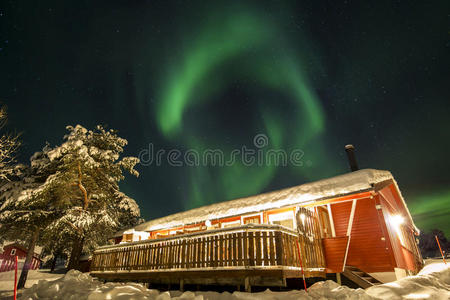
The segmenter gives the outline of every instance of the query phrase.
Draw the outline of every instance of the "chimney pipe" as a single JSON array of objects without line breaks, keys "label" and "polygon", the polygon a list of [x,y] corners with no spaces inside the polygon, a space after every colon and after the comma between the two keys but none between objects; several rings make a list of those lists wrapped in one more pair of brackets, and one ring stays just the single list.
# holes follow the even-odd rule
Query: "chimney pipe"
[{"label": "chimney pipe", "polygon": [[359,170],[355,155],[355,147],[351,144],[349,144],[345,146],[345,150],[347,154],[348,158],[349,165],[352,172],[355,171]]}]

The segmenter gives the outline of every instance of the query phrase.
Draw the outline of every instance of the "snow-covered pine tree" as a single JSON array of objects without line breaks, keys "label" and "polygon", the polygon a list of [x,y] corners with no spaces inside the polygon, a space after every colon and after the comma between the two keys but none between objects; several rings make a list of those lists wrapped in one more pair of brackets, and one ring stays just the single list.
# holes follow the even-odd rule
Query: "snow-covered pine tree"
[{"label": "snow-covered pine tree", "polygon": [[[113,232],[136,225],[144,221],[140,217],[140,211],[138,206],[134,200],[119,192],[112,203],[108,213],[112,215],[117,226],[111,228],[112,224],[94,223],[86,227],[86,231],[89,236],[85,238],[83,249],[84,253],[90,253],[99,246],[106,244],[108,239]],[[44,230],[39,242],[42,244],[46,253],[56,255],[64,253],[69,257],[75,244],[79,230],[74,228],[72,225],[68,225],[66,221],[61,221],[67,218],[63,218],[57,220]],[[69,210],[66,210],[62,213],[66,213]]]},{"label": "snow-covered pine tree", "polygon": [[44,187],[50,174],[55,171],[56,161],[51,162],[47,155],[49,148],[47,145],[42,152],[37,152],[30,158],[31,166],[17,165],[9,175],[7,180],[3,181],[1,188],[2,196],[0,202],[0,237],[10,240],[22,241],[28,241],[28,251],[18,285],[19,288],[24,287],[28,272],[39,236],[40,232],[54,219],[58,217],[60,212],[59,208],[58,199],[52,197],[48,194],[44,192]]},{"label": "snow-covered pine tree", "polygon": [[[20,145],[19,137],[18,135],[10,134],[5,133],[0,136],[0,180],[8,180],[7,176],[12,174],[14,170],[15,154],[17,150]],[[0,106],[0,129],[4,127],[7,119],[6,106]]]},{"label": "snow-covered pine tree", "polygon": [[55,173],[49,177],[49,184],[45,184],[45,192],[60,200],[63,205],[62,215],[48,226],[45,233],[61,240],[67,240],[67,236],[72,241],[70,258],[68,268],[76,268],[84,246],[91,249],[100,243],[105,241],[109,234],[122,227],[137,221],[140,215],[139,209],[135,201],[120,192],[118,183],[124,179],[123,170],[138,177],[138,173],[134,168],[139,161],[136,157],[119,157],[128,141],[118,136],[116,130],[106,130],[100,125],[94,130],[88,130],[80,125],[67,127],[69,133],[64,137],[65,141],[62,145],[54,148],[48,153],[50,160],[55,160],[60,162]]}]

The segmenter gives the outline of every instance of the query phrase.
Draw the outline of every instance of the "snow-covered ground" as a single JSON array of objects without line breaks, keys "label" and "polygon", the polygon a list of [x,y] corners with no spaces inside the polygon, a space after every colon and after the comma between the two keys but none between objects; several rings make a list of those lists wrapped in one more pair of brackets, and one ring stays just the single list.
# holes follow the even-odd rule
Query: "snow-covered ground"
[{"label": "snow-covered ground", "polygon": [[[64,274],[49,273],[49,269],[41,269],[39,270],[30,270],[29,272],[27,281],[25,287],[28,288],[36,284],[40,280],[49,280],[49,281],[58,279],[64,276]],[[0,291],[9,291],[13,290],[14,284],[14,271],[9,271],[7,272],[0,272]],[[21,269],[18,272],[18,278],[20,277]]]},{"label": "snow-covered ground", "polygon": [[338,285],[332,281],[317,282],[308,289],[308,293],[302,290],[298,290],[286,292],[273,292],[269,290],[259,293],[236,292],[232,293],[202,292],[186,292],[182,293],[178,291],[164,292],[148,289],[140,284],[132,283],[108,283],[104,284],[85,273],[81,273],[77,271],[70,271],[63,277],[52,281],[42,280],[30,288],[24,290],[20,298],[25,300],[38,299],[72,299],[80,300],[85,299],[89,300],[112,299],[122,300],[129,299],[139,300],[143,299],[166,300],[172,299],[195,300],[254,300],[258,299],[267,300],[322,299],[388,299],[392,300],[399,299],[450,299],[450,264],[446,264],[434,262],[429,264],[416,276],[412,276],[390,283],[372,287],[365,290],[361,289],[353,289]]},{"label": "snow-covered ground", "polygon": [[382,285],[372,287],[365,290],[368,295],[378,298],[385,299],[450,299],[450,264],[445,264],[441,262],[432,262],[424,267],[419,273],[418,275],[406,277],[394,282],[387,283]]},{"label": "snow-covered ground", "polygon": [[[331,281],[319,282],[311,286],[307,293],[303,291],[277,292],[266,291],[261,293],[254,293],[250,294],[242,292],[227,293],[207,292],[188,292],[182,293],[177,291],[165,292],[146,289],[142,285],[133,283],[109,283],[103,284],[90,276],[76,271],[71,271],[65,275],[48,273],[48,270],[36,270],[30,271],[26,286],[28,288],[22,292],[21,299],[117,299],[153,299],[162,300],[175,299],[210,300],[265,299],[275,300],[280,299],[404,299],[450,299],[450,264],[445,265],[437,262],[431,262],[416,276],[407,277],[395,282],[372,287],[365,290],[359,289],[353,289],[343,286],[342,287]],[[0,273],[0,291],[11,291],[13,286],[14,271]]]}]

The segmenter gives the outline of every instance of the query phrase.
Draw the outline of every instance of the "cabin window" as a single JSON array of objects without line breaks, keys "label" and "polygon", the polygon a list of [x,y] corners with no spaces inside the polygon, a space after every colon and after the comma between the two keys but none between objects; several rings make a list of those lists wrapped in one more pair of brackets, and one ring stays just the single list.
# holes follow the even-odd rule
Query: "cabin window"
[{"label": "cabin window", "polygon": [[254,216],[252,216],[243,218],[244,225],[245,224],[259,224],[261,223],[260,218],[260,216],[258,215]]},{"label": "cabin window", "polygon": [[269,214],[268,216],[270,225],[271,224],[279,225],[292,229],[294,229],[294,214],[293,210],[288,210],[290,211],[282,212],[283,213]]},{"label": "cabin window", "polygon": [[403,226],[399,226],[399,227],[396,231],[398,235],[399,239],[401,245],[406,248],[405,238],[404,237],[404,231]]},{"label": "cabin window", "polygon": [[133,240],[133,235],[132,233],[130,234],[124,234],[124,236],[123,241],[128,242],[132,242]]},{"label": "cabin window", "polygon": [[16,254],[16,249],[14,248],[12,249],[11,250],[10,255],[13,256]]},{"label": "cabin window", "polygon": [[174,235],[180,235],[184,233],[182,229],[173,229],[175,230],[170,230],[169,233],[169,235],[173,236]]},{"label": "cabin window", "polygon": [[317,208],[319,219],[321,226],[322,237],[325,238],[331,238],[332,236],[332,231],[330,221],[330,217],[328,211],[329,210],[325,207],[319,206],[321,207],[317,207]]},{"label": "cabin window", "polygon": [[198,232],[203,230],[203,226],[201,225],[197,226],[191,227],[185,227],[184,230],[185,233],[191,233]]},{"label": "cabin window", "polygon": [[221,223],[222,228],[235,227],[241,225],[240,220],[234,220],[236,221],[225,222]]},{"label": "cabin window", "polygon": [[163,238],[168,236],[170,235],[166,232],[167,233],[163,233],[159,232],[160,233],[156,233],[156,238]]},{"label": "cabin window", "polygon": [[414,243],[414,239],[412,231],[409,227],[405,225],[401,225],[398,233],[400,242],[403,247],[413,252],[415,248]]},{"label": "cabin window", "polygon": [[279,225],[290,228],[291,229],[293,229],[294,225],[293,227],[293,220],[291,219],[287,219],[285,220],[273,221],[272,224]]}]

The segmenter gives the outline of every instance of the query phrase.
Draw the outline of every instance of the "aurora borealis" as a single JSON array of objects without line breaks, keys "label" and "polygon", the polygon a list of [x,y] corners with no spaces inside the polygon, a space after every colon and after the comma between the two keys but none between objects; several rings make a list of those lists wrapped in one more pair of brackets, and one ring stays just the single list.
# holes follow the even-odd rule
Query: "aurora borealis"
[{"label": "aurora borealis", "polygon": [[66,125],[79,123],[87,127],[102,123],[118,130],[130,142],[125,154],[136,155],[151,143],[158,149],[198,150],[219,149],[226,154],[243,145],[252,146],[254,135],[265,134],[269,139],[269,146],[274,149],[302,149],[304,166],[244,165],[239,161],[231,166],[172,167],[166,164],[139,167],[140,179],[128,178],[122,185],[123,190],[140,204],[142,213],[146,220],[202,205],[290,186],[347,172],[348,168],[343,147],[347,142],[356,145],[359,166],[390,170],[396,178],[419,228],[426,230],[440,228],[450,235],[450,192],[448,184],[450,112],[448,101],[449,64],[447,19],[448,3],[416,4],[398,2],[374,3],[289,1],[281,3],[266,1],[229,2],[225,1],[192,1],[130,2],[110,1],[61,3],[57,1],[8,1],[0,6],[0,101],[9,106],[9,128],[21,132],[24,143],[18,159],[25,161],[48,142],[55,145],[61,141]]},{"label": "aurora borealis", "polygon": [[[169,140],[180,142],[188,149],[223,149],[226,153],[239,146],[240,141],[227,145],[220,141],[228,137],[225,133],[216,134],[200,141],[199,136],[211,133],[209,129],[217,126],[217,117],[212,120],[213,124],[206,124],[207,131],[200,129],[198,115],[206,116],[210,111],[199,108],[203,105],[228,105],[220,99],[230,88],[230,82],[249,81],[254,94],[251,106],[258,117],[248,119],[253,125],[247,136],[251,137],[252,130],[256,128],[266,133],[274,148],[295,148],[303,149],[309,141],[323,132],[324,118],[322,107],[304,72],[302,58],[288,42],[283,40],[283,30],[274,22],[267,21],[254,10],[251,12],[245,8],[238,9],[239,13],[233,13],[233,9],[227,8],[217,15],[213,14],[202,28],[196,28],[191,37],[188,32],[185,37],[191,41],[189,45],[168,69],[175,73],[168,75],[159,101],[156,106],[156,118],[161,134]],[[212,171],[201,168],[190,169],[191,190],[190,199],[195,200],[195,206],[213,202],[215,190],[210,194],[197,190],[200,185],[215,185],[227,199],[258,193],[270,182],[276,171],[274,166],[245,168],[238,161],[233,166],[212,170],[217,180],[211,180],[202,174]],[[281,118],[286,112],[271,112],[274,102],[287,102],[293,109],[289,119]],[[290,126],[295,126],[303,130],[286,135]],[[274,97],[255,96],[266,91],[273,93]],[[251,182],[243,188],[240,183],[246,181]],[[189,111],[192,107],[193,118],[189,119]],[[278,45],[273,45],[273,40],[279,40]],[[280,57],[276,54],[285,52],[285,56]],[[231,37],[224,40],[224,36]]]}]

